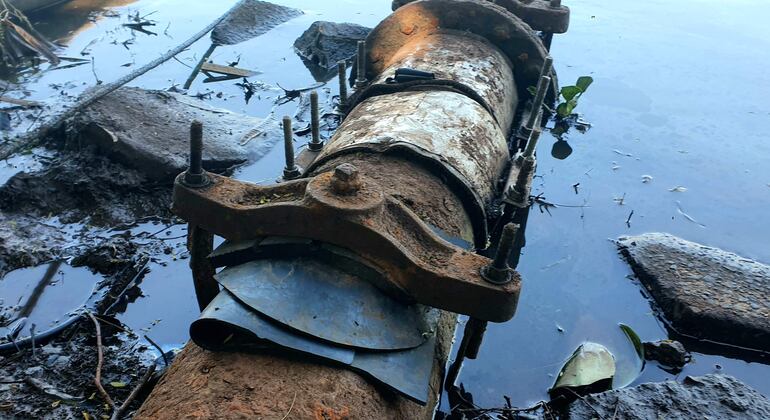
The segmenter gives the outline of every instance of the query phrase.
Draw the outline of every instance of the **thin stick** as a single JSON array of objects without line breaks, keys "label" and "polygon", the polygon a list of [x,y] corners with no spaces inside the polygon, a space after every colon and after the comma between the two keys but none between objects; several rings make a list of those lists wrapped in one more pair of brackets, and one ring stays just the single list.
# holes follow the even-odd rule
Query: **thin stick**
[{"label": "thin stick", "polygon": [[146,335],[142,336],[160,352],[165,366],[168,367],[168,361],[165,353],[162,348],[149,337]]},{"label": "thin stick", "polygon": [[288,411],[283,417],[281,420],[286,420],[290,414],[293,408],[296,401],[297,391],[295,391],[294,396],[292,402]]},{"label": "thin stick", "polygon": [[94,379],[94,382],[98,390],[102,397],[113,410],[116,406],[114,402],[103,387],[101,383],[101,374],[103,363],[103,350],[100,325],[98,320],[88,311],[87,314],[94,324],[96,332],[97,346],[97,366]]},{"label": "thin stick", "polygon": [[116,408],[111,417],[111,420],[118,420],[122,415],[131,403],[137,396],[141,390],[146,384],[152,376],[155,371],[155,366],[153,363],[148,369],[137,384],[124,402],[120,407]]}]

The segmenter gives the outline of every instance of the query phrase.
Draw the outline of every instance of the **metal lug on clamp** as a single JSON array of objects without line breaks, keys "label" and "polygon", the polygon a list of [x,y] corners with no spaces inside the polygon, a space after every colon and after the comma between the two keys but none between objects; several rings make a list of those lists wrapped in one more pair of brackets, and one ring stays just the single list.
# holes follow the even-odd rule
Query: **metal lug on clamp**
[{"label": "metal lug on clamp", "polygon": [[284,141],[285,151],[285,159],[286,165],[283,171],[283,180],[291,180],[299,178],[301,176],[301,172],[295,163],[292,124],[292,119],[288,116],[284,116],[283,119]]},{"label": "metal lug on clamp", "polygon": [[308,149],[311,151],[318,152],[322,150],[324,145],[320,138],[320,126],[318,96],[317,90],[310,93],[311,107],[311,127],[312,137],[311,141],[308,145]]},{"label": "metal lug on clamp", "polygon": [[342,195],[348,195],[356,193],[362,185],[359,175],[358,169],[353,165],[348,163],[344,163],[335,168],[331,181],[332,190],[337,194]]},{"label": "metal lug on clamp", "polygon": [[358,41],[357,64],[357,75],[356,79],[355,84],[356,89],[361,89],[365,86],[367,81],[366,76],[366,71],[365,64],[366,60],[365,53],[366,45],[365,41]]},{"label": "metal lug on clamp", "polygon": [[184,184],[190,187],[202,187],[209,184],[209,178],[204,172],[202,166],[203,132],[203,124],[195,119],[191,124],[190,133],[190,147],[189,166],[184,176]]},{"label": "metal lug on clamp", "polygon": [[347,68],[347,64],[345,60],[340,60],[337,64],[339,84],[339,107],[344,109],[346,105],[348,99],[346,74]]},{"label": "metal lug on clamp", "polygon": [[508,260],[510,256],[519,226],[510,222],[504,228],[498,246],[496,254],[491,264],[481,268],[480,273],[484,279],[493,284],[499,285],[509,283],[512,277],[512,270],[508,265]]}]

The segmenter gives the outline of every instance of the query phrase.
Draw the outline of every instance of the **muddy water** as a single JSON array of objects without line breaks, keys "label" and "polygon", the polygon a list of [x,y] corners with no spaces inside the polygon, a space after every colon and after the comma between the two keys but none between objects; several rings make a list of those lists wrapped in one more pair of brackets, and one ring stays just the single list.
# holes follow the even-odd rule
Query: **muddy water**
[{"label": "muddy water", "polygon": [[[553,53],[562,85],[588,74],[596,80],[577,109],[594,126],[585,134],[570,132],[566,137],[574,152],[565,161],[550,157],[551,139],[541,142],[535,192],[554,204],[571,205],[531,213],[527,235],[528,243],[519,268],[526,280],[517,316],[509,323],[490,326],[479,360],[467,362],[460,378],[480,406],[502,405],[506,394],[520,407],[544,398],[561,364],[579,344],[587,339],[607,345],[618,357],[621,373],[631,370],[633,352],[617,325],[620,321],[633,327],[645,341],[667,336],[610,240],[621,235],[661,230],[704,244],[717,246],[769,264],[770,249],[766,246],[770,225],[763,216],[770,207],[770,171],[765,164],[770,148],[762,134],[770,119],[765,96],[770,80],[761,63],[770,63],[770,35],[756,16],[760,1],[736,1],[728,7],[716,1],[647,2],[640,4],[586,0],[571,5],[574,17],[568,34],[555,37]],[[95,59],[92,64],[42,73],[27,72],[24,76],[30,99],[62,104],[99,80],[109,82],[158,56],[228,9],[235,1],[203,2],[141,0],[111,9],[109,14],[69,14],[66,29],[55,36],[67,44],[62,55]],[[241,58],[238,66],[263,72],[250,80],[267,85],[247,105],[234,81],[204,85],[199,77],[190,93],[211,93],[211,104],[265,118],[282,90],[276,85],[298,89],[315,83],[290,44],[315,20],[346,21],[373,26],[389,13],[390,0],[330,2],[297,0],[278,2],[303,9],[306,14],[244,44],[219,48],[212,58],[221,65]],[[135,329],[145,331],[164,347],[187,340],[187,328],[195,313],[189,270],[178,242],[167,259],[153,266],[140,285],[143,293],[128,304],[120,319]],[[720,371],[737,376],[769,396],[768,366],[698,353],[682,375]],[[147,88],[165,88],[182,83],[209,41],[205,38],[183,54],[131,84]],[[280,146],[258,162],[239,171],[238,178],[267,182],[279,176],[282,160]],[[134,33],[122,26],[135,11],[157,21],[156,36]],[[636,382],[673,377],[650,363]],[[275,109],[276,116],[295,114],[296,101]],[[337,88],[321,89],[321,103],[325,103]],[[41,20],[64,13],[63,8],[37,18]],[[29,120],[15,121],[24,130]],[[21,160],[12,164],[24,170]],[[177,226],[174,236],[184,232]]]}]

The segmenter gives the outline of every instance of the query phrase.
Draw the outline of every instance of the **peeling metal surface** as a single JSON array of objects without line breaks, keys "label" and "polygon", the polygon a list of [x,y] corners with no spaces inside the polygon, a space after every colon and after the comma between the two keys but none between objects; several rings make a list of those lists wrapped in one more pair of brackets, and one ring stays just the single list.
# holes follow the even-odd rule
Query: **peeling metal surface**
[{"label": "peeling metal surface", "polygon": [[495,186],[509,157],[506,137],[490,114],[476,102],[466,96],[450,92],[435,91],[431,92],[402,92],[395,94],[370,98],[358,105],[349,115],[308,171],[310,172],[326,160],[338,155],[364,149],[382,152],[392,148],[403,147],[416,148],[426,156],[453,170],[448,175],[455,177],[476,195],[476,205],[482,208],[496,195]]},{"label": "peeling metal surface", "polygon": [[398,68],[408,68],[435,73],[436,78],[457,81],[473,89],[490,106],[504,133],[509,132],[513,121],[518,99],[511,61],[495,46],[485,39],[465,32],[442,30],[422,37],[416,37],[395,53],[387,66],[373,83],[384,83],[387,78],[392,77]]},{"label": "peeling metal surface", "polygon": [[365,281],[361,280],[334,267],[308,258],[258,260],[225,269],[215,276],[219,283],[248,306],[268,317],[296,330],[337,344],[365,349],[390,350],[413,348],[423,343],[429,330],[425,315],[425,308],[418,305],[408,305],[390,298]]}]

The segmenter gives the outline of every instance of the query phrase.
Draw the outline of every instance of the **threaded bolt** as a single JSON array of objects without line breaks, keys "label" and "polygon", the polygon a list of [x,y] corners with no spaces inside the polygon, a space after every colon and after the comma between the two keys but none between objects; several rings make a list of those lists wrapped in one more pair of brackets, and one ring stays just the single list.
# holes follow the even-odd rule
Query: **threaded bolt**
[{"label": "threaded bolt", "polygon": [[192,187],[204,186],[208,184],[208,178],[205,174],[202,167],[203,133],[203,124],[199,121],[195,120],[191,123],[190,130],[190,144],[189,165],[188,169],[185,173],[184,179],[184,183]]},{"label": "threaded bolt", "polygon": [[536,122],[540,115],[551,78],[547,76],[542,76],[539,81],[536,94],[533,100],[531,110],[526,127],[531,130],[535,126]]},{"label": "threaded bolt", "polygon": [[286,165],[283,172],[283,180],[289,180],[299,178],[301,174],[295,163],[293,139],[292,120],[290,116],[284,116],[283,119],[284,141],[285,151],[285,159]]},{"label": "threaded bolt", "polygon": [[523,156],[525,158],[533,158],[539,138],[541,134],[541,130],[540,127],[536,127],[531,131]]},{"label": "threaded bolt", "polygon": [[317,91],[313,91],[310,93],[311,107],[311,127],[312,137],[311,141],[308,145],[308,150],[317,152],[323,149],[323,143],[320,138],[320,130],[319,107],[319,100]]},{"label": "threaded bolt", "polygon": [[347,64],[345,60],[340,60],[337,64],[339,84],[339,104],[340,108],[344,108],[346,104],[348,99],[346,74],[347,68]]},{"label": "threaded bolt", "polygon": [[498,244],[497,251],[492,262],[481,269],[481,274],[484,279],[491,283],[501,285],[511,281],[512,275],[512,271],[508,265],[508,260],[510,256],[519,226],[510,222],[504,228],[500,240]]},{"label": "threaded bolt", "polygon": [[544,76],[548,76],[552,68],[553,64],[553,59],[549,54],[544,60],[543,65],[541,69],[540,75],[541,79]]},{"label": "threaded bolt", "polygon": [[364,40],[358,41],[357,66],[357,76],[355,86],[358,90],[365,86],[367,81],[366,76],[366,70],[365,65],[366,61],[365,54],[366,44]]}]

